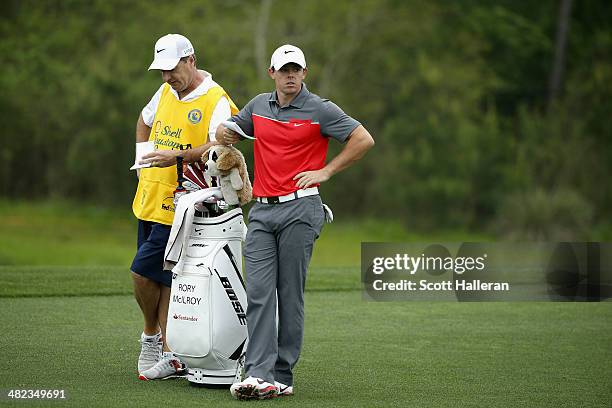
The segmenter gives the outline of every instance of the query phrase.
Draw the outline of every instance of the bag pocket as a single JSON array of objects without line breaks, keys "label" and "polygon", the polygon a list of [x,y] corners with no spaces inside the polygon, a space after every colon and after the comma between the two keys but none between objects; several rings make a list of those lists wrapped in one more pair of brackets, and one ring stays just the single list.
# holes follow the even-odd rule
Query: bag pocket
[{"label": "bag pocket", "polygon": [[173,352],[190,357],[203,357],[209,354],[211,348],[210,305],[210,274],[192,273],[186,271],[181,275],[173,275],[167,322],[167,329],[166,334],[168,346]]}]

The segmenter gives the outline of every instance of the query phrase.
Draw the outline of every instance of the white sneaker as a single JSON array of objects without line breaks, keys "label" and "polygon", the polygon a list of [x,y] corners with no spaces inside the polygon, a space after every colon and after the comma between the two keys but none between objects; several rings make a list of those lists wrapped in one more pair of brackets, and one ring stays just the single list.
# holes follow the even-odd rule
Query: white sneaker
[{"label": "white sneaker", "polygon": [[164,352],[162,358],[151,368],[140,373],[139,378],[141,380],[165,379],[177,377],[183,377],[187,375],[188,370],[185,364],[180,361],[172,352]]},{"label": "white sneaker", "polygon": [[277,389],[278,396],[292,396],[293,394],[293,386],[289,386],[279,382],[275,381],[275,385]]},{"label": "white sneaker", "polygon": [[253,377],[249,377],[242,382],[234,383],[230,388],[231,395],[235,398],[240,400],[263,399],[275,398],[279,394],[276,386],[259,378]]},{"label": "white sneaker", "polygon": [[161,332],[154,336],[146,336],[143,331],[140,341],[141,345],[141,350],[138,361],[138,372],[140,373],[151,368],[161,359],[162,351],[162,345]]}]

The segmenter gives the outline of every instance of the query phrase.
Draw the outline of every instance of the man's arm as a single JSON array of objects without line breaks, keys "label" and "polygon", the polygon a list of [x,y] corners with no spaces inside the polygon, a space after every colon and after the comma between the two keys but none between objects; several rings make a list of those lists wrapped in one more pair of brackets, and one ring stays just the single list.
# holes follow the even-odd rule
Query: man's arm
[{"label": "man's arm", "polygon": [[323,168],[319,170],[307,171],[299,173],[292,179],[296,181],[297,188],[306,188],[312,185],[324,182],[330,179],[332,176],[350,166],[364,156],[367,151],[373,147],[375,143],[369,132],[361,125],[360,125],[352,131],[348,137],[346,144],[340,153]]},{"label": "man's arm", "polygon": [[[141,113],[137,121],[136,128],[136,143],[148,141],[150,135],[151,129],[144,121]],[[136,169],[136,174],[138,178],[140,175],[140,169]],[[136,156],[135,160],[139,159]]]},{"label": "man's arm", "polygon": [[183,163],[192,163],[200,160],[203,153],[212,146],[220,143],[212,141],[191,149],[183,150],[155,150],[154,152],[144,155],[140,163],[141,164],[151,163],[152,167],[168,167],[176,164],[176,158],[179,156],[183,157]]},{"label": "man's arm", "polygon": [[[231,117],[231,121],[235,122],[246,134],[253,135],[254,133],[254,128],[252,119],[253,107],[257,98],[267,98],[265,94],[260,94],[247,103],[237,114]],[[243,139],[239,135],[239,134],[231,130],[220,124],[217,128],[215,136],[216,140],[221,144],[226,145],[234,144]]]},{"label": "man's arm", "polygon": [[238,134],[232,130],[225,127],[224,125],[220,124],[217,128],[215,136],[217,141],[221,144],[226,145],[234,144],[241,140]]},{"label": "man's arm", "polygon": [[145,124],[141,113],[139,116],[136,127],[136,142],[144,142],[148,141],[151,131],[151,127]]}]

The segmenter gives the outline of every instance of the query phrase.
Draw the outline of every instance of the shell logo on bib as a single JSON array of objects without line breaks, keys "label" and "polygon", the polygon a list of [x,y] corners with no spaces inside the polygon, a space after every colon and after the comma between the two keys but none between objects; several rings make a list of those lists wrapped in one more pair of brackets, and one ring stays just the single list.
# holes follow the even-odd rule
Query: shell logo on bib
[{"label": "shell logo on bib", "polygon": [[198,109],[194,109],[190,111],[187,116],[189,121],[193,124],[196,124],[200,122],[202,118],[202,114],[200,110]]}]

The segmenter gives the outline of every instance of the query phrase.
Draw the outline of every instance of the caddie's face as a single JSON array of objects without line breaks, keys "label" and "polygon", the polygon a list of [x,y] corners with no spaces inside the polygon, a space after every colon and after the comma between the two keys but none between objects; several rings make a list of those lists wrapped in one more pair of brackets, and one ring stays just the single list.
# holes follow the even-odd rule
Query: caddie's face
[{"label": "caddie's face", "polygon": [[295,95],[300,92],[303,81],[306,77],[307,73],[307,68],[302,68],[300,65],[293,63],[286,64],[278,70],[269,69],[269,74],[272,79],[274,79],[277,91],[286,95]]},{"label": "caddie's face", "polygon": [[163,81],[168,83],[176,92],[180,93],[186,90],[190,85],[194,79],[195,63],[193,56],[189,56],[181,59],[177,65],[173,70],[161,70]]}]

